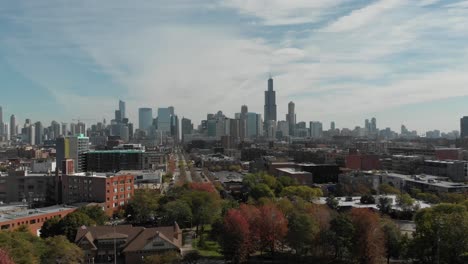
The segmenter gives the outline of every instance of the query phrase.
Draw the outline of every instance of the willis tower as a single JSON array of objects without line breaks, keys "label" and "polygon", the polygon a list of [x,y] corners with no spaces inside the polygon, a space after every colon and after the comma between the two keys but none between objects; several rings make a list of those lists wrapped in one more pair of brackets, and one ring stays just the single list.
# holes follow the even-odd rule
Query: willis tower
[{"label": "willis tower", "polygon": [[273,79],[270,77],[268,80],[268,89],[265,93],[264,117],[264,126],[265,130],[267,129],[267,125],[269,121],[277,121],[277,114],[276,97],[276,93],[273,89]]}]

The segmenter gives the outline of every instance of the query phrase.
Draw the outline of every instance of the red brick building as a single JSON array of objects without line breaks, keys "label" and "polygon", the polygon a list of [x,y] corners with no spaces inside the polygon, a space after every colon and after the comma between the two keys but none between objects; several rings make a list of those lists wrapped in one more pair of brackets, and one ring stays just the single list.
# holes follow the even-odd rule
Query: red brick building
[{"label": "red brick building", "polygon": [[435,150],[435,156],[437,160],[460,160],[461,158],[461,149],[457,148],[440,148]]},{"label": "red brick building", "polygon": [[62,206],[53,206],[35,209],[27,209],[23,206],[15,205],[9,205],[0,207],[0,224],[1,230],[14,230],[22,225],[26,225],[33,234],[40,235],[40,230],[44,222],[49,219],[56,217],[62,218],[71,213],[77,209],[76,207]]},{"label": "red brick building", "polygon": [[63,175],[61,177],[62,202],[66,204],[70,204],[86,202],[105,203],[105,208],[103,208],[107,215],[111,216],[119,211],[133,197],[134,191],[134,175],[95,174],[91,174],[79,173],[81,174]]},{"label": "red brick building", "polygon": [[378,155],[366,154],[351,154],[346,157],[346,167],[350,169],[357,170],[361,170],[365,171],[372,170],[377,170],[381,169],[381,165],[380,158]]}]

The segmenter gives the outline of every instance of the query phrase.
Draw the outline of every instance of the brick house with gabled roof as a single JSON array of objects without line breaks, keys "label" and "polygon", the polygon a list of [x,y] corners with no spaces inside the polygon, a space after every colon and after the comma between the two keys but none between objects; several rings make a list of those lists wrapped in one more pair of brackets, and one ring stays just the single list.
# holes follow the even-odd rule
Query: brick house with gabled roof
[{"label": "brick house with gabled roof", "polygon": [[78,229],[75,242],[85,253],[86,261],[93,263],[107,263],[114,260],[114,252],[116,251],[118,263],[143,263],[144,257],[171,251],[180,252],[182,245],[182,232],[177,223],[172,226],[150,228],[136,227],[129,225],[108,226],[82,227]]}]

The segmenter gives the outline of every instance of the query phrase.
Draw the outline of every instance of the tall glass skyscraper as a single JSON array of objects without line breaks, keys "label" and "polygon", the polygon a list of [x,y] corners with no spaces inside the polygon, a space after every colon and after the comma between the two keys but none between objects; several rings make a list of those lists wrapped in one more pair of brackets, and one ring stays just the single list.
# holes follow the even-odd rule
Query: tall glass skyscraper
[{"label": "tall glass skyscraper", "polygon": [[144,131],[149,132],[153,122],[152,109],[150,108],[139,108],[139,129]]},{"label": "tall glass skyscraper", "polygon": [[168,108],[158,108],[158,113],[157,126],[159,131],[166,135],[170,133],[171,131],[171,111],[173,111],[172,109]]},{"label": "tall glass skyscraper", "polygon": [[123,119],[127,117],[126,114],[126,105],[124,101],[120,100],[119,99],[119,104],[120,118],[122,119],[117,121],[122,121]]}]

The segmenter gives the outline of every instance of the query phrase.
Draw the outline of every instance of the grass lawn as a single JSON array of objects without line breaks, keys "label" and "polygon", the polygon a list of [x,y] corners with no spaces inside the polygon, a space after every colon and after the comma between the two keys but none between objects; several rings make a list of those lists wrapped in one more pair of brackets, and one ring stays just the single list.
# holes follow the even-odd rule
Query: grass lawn
[{"label": "grass lawn", "polygon": [[221,249],[219,243],[216,241],[210,240],[209,235],[210,230],[211,232],[211,226],[209,225],[205,225],[205,229],[203,235],[205,239],[205,246],[203,247],[199,247],[198,243],[200,239],[200,237],[197,238],[192,241],[192,245],[194,249],[198,250],[199,254],[203,257],[214,257],[219,258],[217,257],[222,257],[222,254],[220,254]]}]

